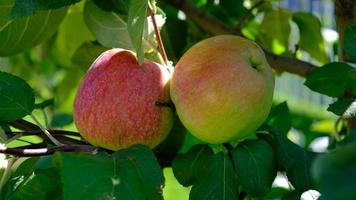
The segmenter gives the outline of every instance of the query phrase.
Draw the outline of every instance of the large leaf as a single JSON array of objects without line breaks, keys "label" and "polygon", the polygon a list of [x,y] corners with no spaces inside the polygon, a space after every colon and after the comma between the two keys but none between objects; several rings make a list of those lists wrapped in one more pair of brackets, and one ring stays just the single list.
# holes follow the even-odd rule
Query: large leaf
[{"label": "large leaf", "polygon": [[[8,21],[3,26],[0,30],[0,56],[7,56],[15,54],[29,49],[33,47],[49,37],[54,34],[65,15],[68,8],[60,8],[62,9],[51,10],[38,12],[37,14],[31,16],[19,18],[14,20]],[[3,22],[1,18],[0,23],[0,27]],[[0,12],[0,16],[2,17],[3,13]],[[6,1],[4,2],[10,3],[10,1]],[[5,13],[9,13],[6,10]]]},{"label": "large leaf", "polygon": [[345,63],[339,62],[332,62],[334,63],[329,63],[319,68],[312,70],[308,75],[304,84],[314,91],[333,97],[341,97],[347,93],[352,93],[350,94],[356,95],[356,69]]},{"label": "large leaf", "polygon": [[313,165],[312,171],[313,177],[318,187],[318,189],[321,193],[323,199],[328,200],[351,200],[355,198],[356,194],[356,172],[356,159],[355,161],[356,153],[356,143],[354,142],[347,145],[340,147],[333,151],[329,153],[319,156],[315,161]]},{"label": "large leaf", "polygon": [[84,18],[85,22],[90,30],[101,44],[107,47],[118,47],[126,49],[133,49],[133,47],[129,33],[127,29],[127,23],[122,19],[121,19],[119,15],[113,12],[105,11],[99,8],[92,0],[88,0],[85,4],[84,11]]},{"label": "large leaf", "polygon": [[155,157],[150,149],[142,145],[136,145],[127,149],[121,150],[113,154],[112,156],[102,153],[94,155],[91,154],[65,153],[58,154],[59,158],[61,178],[63,185],[63,189],[64,199],[85,199],[89,200],[93,199],[107,199],[114,198],[122,200],[141,199],[162,199],[162,193],[163,175]]},{"label": "large leaf", "polygon": [[259,33],[258,38],[262,43],[264,45],[274,52],[280,54],[288,50],[289,37],[291,29],[289,22],[292,14],[288,11],[283,9],[278,9],[280,10],[275,10],[267,12],[264,17],[262,22],[259,28]]},{"label": "large leaf", "polygon": [[67,6],[75,3],[81,1],[79,0],[30,0],[32,1],[26,0],[15,0],[15,5],[12,9],[12,10],[11,14],[13,18],[27,16],[31,15],[39,11],[44,10],[50,10],[59,8]]},{"label": "large leaf", "polygon": [[10,24],[12,20],[11,21],[10,16],[11,8],[12,8],[14,4],[14,0],[4,0],[0,1],[0,32],[9,24]]},{"label": "large leaf", "polygon": [[239,193],[237,176],[234,170],[232,162],[230,158],[226,155],[221,152],[215,155],[214,155],[210,162],[205,163],[205,165],[208,165],[207,170],[199,177],[198,181],[194,184],[190,193],[190,200],[227,200],[238,199],[238,195]]},{"label": "large leaf", "polygon": [[289,181],[291,182],[295,189],[301,193],[307,190],[314,188],[314,184],[312,180],[311,173],[311,164],[315,158],[316,154],[312,152],[308,151],[301,147],[295,144],[282,135],[277,133],[272,132],[269,134],[259,134],[258,136],[266,140],[272,146],[276,156],[279,169],[281,170],[285,170]]},{"label": "large leaf", "polygon": [[207,165],[206,165],[213,155],[213,152],[209,146],[205,145],[197,145],[190,149],[188,153],[184,154],[177,155],[173,161],[172,166],[174,174],[176,178],[183,186],[187,186],[191,185],[196,182],[200,175],[201,176],[203,171],[206,169]]},{"label": "large leaf", "polygon": [[235,165],[237,175],[239,178],[239,182],[245,192],[251,196],[263,196],[267,194],[270,190],[273,182],[277,174],[277,168],[275,162],[273,149],[268,143],[263,140],[245,140],[238,145],[233,151],[232,149],[232,154]]},{"label": "large leaf", "polygon": [[35,97],[32,89],[24,80],[20,78],[4,72],[0,72],[0,120],[5,121],[12,121],[23,117],[31,113],[34,108]]},{"label": "large leaf", "polygon": [[326,109],[331,112],[332,112],[337,115],[341,115],[340,116],[344,114],[345,112],[350,106],[354,101],[353,99],[338,99],[337,101],[329,105],[330,106]]},{"label": "large leaf", "polygon": [[296,12],[295,14],[294,12],[292,19],[298,26],[300,34],[299,47],[303,50],[307,52],[313,57],[315,58],[322,63],[323,63],[327,62],[327,58],[325,50],[323,36],[322,38],[321,31],[321,24],[318,18],[312,14],[310,13],[300,12]]},{"label": "large leaf", "polygon": [[147,14],[148,0],[131,0],[129,7],[128,16],[127,26],[130,37],[132,41],[133,46],[136,52],[138,60],[139,63],[143,63],[144,59],[144,55],[143,40],[145,27],[147,26],[147,22],[146,20]]},{"label": "large leaf", "polygon": [[344,49],[346,53],[351,60],[351,61],[356,62],[356,25],[348,25],[346,28],[346,30],[344,36]]}]

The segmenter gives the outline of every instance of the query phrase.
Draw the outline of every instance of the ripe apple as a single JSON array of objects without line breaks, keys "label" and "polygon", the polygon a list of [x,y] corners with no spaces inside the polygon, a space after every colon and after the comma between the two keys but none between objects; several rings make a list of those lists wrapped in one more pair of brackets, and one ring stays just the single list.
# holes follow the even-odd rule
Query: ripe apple
[{"label": "ripe apple", "polygon": [[169,85],[170,73],[162,66],[154,62],[147,60],[140,66],[135,55],[130,51],[122,49],[111,49],[101,54],[91,66],[81,83],[74,102],[74,121],[81,135],[90,143],[94,145],[112,150],[116,150],[128,147],[134,144],[143,144],[153,148],[166,138],[171,129],[173,122],[173,112],[171,108],[157,105],[157,102],[165,102],[170,101],[169,96]]},{"label": "ripe apple", "polygon": [[253,133],[266,119],[271,107],[274,85],[274,75],[265,57],[264,53],[258,45],[251,41],[238,36],[228,35],[220,35],[203,40],[192,47],[181,57],[176,66],[173,74],[170,92],[172,100],[175,105],[177,113],[183,124],[192,134],[203,141],[210,143],[221,143],[240,140]]}]

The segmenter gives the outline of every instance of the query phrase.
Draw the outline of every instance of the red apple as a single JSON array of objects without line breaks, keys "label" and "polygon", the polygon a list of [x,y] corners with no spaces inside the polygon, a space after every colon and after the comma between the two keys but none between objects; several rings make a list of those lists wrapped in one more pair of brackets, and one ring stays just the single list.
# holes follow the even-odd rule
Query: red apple
[{"label": "red apple", "polygon": [[169,102],[169,89],[168,85],[170,77],[168,70],[159,64],[151,61],[146,60],[142,65],[139,64],[136,57],[131,51],[120,49],[112,49],[103,53],[97,58],[88,71],[80,86],[75,99],[74,108],[74,121],[81,135],[90,143],[94,145],[112,150],[116,150],[128,147],[134,144],[143,144],[153,148],[166,138],[171,129],[173,122],[173,112],[170,107],[158,106],[157,102]]}]

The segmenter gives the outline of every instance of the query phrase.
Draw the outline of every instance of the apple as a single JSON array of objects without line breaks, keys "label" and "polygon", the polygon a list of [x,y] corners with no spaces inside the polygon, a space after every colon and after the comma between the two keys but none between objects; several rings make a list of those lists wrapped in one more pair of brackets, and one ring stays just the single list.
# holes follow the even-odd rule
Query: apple
[{"label": "apple", "polygon": [[170,107],[157,105],[160,103],[169,102],[169,86],[170,74],[168,70],[159,64],[151,61],[146,60],[142,65],[139,64],[134,53],[130,51],[122,49],[111,49],[101,54],[93,63],[81,83],[75,98],[74,107],[74,121],[81,135],[91,144],[97,146],[112,150],[116,150],[128,147],[134,144],[143,144],[152,148],[156,146],[165,139],[171,129],[173,122],[173,111]]},{"label": "apple", "polygon": [[228,35],[220,35],[203,40],[196,44],[187,51],[180,59],[175,67],[171,82],[170,94],[178,115],[184,126],[196,137],[205,142],[215,144],[233,141],[237,141],[243,139],[254,132],[266,119],[269,113],[271,107],[274,87],[274,77],[273,72],[266,59],[264,53],[256,43],[238,36]]}]

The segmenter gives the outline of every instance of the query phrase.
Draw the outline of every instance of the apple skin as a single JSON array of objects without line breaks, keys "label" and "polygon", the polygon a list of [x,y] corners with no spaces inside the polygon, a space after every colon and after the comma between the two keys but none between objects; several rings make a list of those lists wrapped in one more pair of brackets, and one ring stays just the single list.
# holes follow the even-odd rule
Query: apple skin
[{"label": "apple skin", "polygon": [[203,40],[196,44],[187,51],[180,59],[176,65],[173,73],[170,92],[172,100],[175,105],[177,113],[184,126],[196,137],[205,142],[215,144],[240,140],[253,133],[266,119],[269,113],[272,102],[274,86],[274,77],[273,72],[266,59],[264,53],[258,45],[251,41],[238,36],[228,35],[220,35]]},{"label": "apple skin", "polygon": [[173,110],[169,107],[157,106],[155,102],[166,102],[170,101],[169,94],[169,87],[170,73],[162,66],[154,62],[147,60],[140,66],[133,52],[122,49],[111,49],[101,54],[91,66],[81,83],[74,102],[74,121],[80,133],[87,141],[93,145],[112,150],[116,150],[129,147],[134,144],[143,144],[153,148],[166,138],[173,124]]}]

